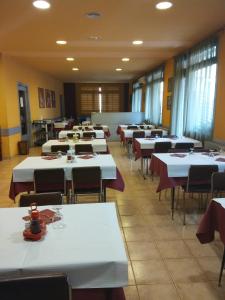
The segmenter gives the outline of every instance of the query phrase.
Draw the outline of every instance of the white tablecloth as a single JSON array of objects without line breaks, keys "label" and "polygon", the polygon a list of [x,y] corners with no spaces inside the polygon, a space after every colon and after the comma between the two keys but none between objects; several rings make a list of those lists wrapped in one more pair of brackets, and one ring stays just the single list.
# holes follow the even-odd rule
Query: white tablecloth
[{"label": "white tablecloth", "polygon": [[[92,144],[93,150],[95,152],[105,152],[107,151],[107,147],[106,140],[104,139],[96,139],[88,141],[78,140],[80,141],[75,143],[77,144]],[[42,145],[42,152],[51,152],[51,146],[56,145],[69,145],[73,147],[73,150],[75,144],[72,140],[67,141],[63,142],[56,140],[50,140],[48,141]]]},{"label": "white tablecloth", "polygon": [[[80,125],[82,126],[77,125],[72,127],[74,128],[72,129],[78,130],[80,126],[81,127],[84,129],[86,128],[84,127],[87,127],[93,129],[93,127],[97,126],[99,125],[87,125],[89,126]],[[98,126],[102,127],[104,132],[108,132],[109,131],[109,127],[106,125],[100,125]]]},{"label": "white tablecloth", "polygon": [[[54,229],[52,224],[47,225],[47,233],[43,240],[35,242],[24,241],[22,234],[24,227],[24,222],[21,218],[27,214],[27,208],[0,208],[0,275],[11,273],[45,272],[62,272],[67,274],[72,288],[98,288],[119,287],[126,286],[128,282],[128,264],[123,242],[118,224],[117,216],[115,206],[112,202],[106,204],[86,204],[64,205],[62,209],[63,217],[63,221],[66,226],[62,229]],[[40,210],[47,208],[52,208],[49,206],[42,206]]]},{"label": "white tablecloth", "polygon": [[191,154],[187,153],[184,153],[185,157],[180,157],[172,156],[176,154],[160,153],[158,154],[154,153],[156,154],[152,154],[155,156],[165,163],[167,166],[168,177],[187,177],[189,171],[190,165],[218,165],[218,168],[220,172],[221,172],[225,171],[225,162],[222,162],[216,161],[217,158],[222,157],[225,159],[225,156],[221,156],[209,157],[208,155],[204,155],[201,153],[195,153]]},{"label": "white tablecloth", "polygon": [[68,125],[68,122],[55,122],[54,124],[54,128],[58,128],[56,129],[61,128],[65,128],[66,125]]},{"label": "white tablecloth", "polygon": [[[69,133],[73,133],[74,134],[79,133],[81,138],[83,137],[83,131],[77,131],[67,130],[63,130],[59,132],[59,138],[63,138],[67,137],[68,132]],[[86,131],[90,133],[91,132],[95,132],[96,134],[96,138],[105,138],[105,134],[103,130],[95,130],[91,131]]]},{"label": "white tablecloth", "polygon": [[145,124],[141,125],[134,124],[128,125],[124,125],[123,124],[119,125],[119,126],[122,130],[127,129],[128,126],[137,126],[140,130],[140,126],[144,126],[144,129],[150,129],[148,128],[154,129],[155,127],[155,126],[150,124],[148,125],[143,125]]},{"label": "white tablecloth", "polygon": [[213,198],[212,200],[218,203],[225,209],[225,198]]},{"label": "white tablecloth", "polygon": [[76,156],[75,162],[69,164],[66,160],[66,156],[59,158],[51,160],[46,160],[41,157],[29,157],[24,160],[13,169],[13,182],[33,182],[33,177],[34,169],[45,169],[64,168],[66,180],[71,180],[72,176],[71,172],[72,168],[90,166],[100,166],[101,170],[102,179],[116,179],[116,165],[111,155],[107,154],[103,155],[98,155],[92,158],[88,159],[83,159]]},{"label": "white tablecloth", "polygon": [[[134,130],[126,129],[123,130],[124,134],[124,137],[127,138],[132,138],[133,136],[133,134]],[[155,131],[163,131],[163,135],[166,135],[168,132],[166,130],[162,129],[152,129]],[[145,136],[149,136],[151,135],[151,131],[153,130],[141,130],[145,132]]]},{"label": "white tablecloth", "polygon": [[174,139],[166,138],[159,138],[152,140],[147,140],[143,138],[137,138],[136,140],[139,142],[141,150],[142,149],[154,149],[155,143],[158,142],[170,142],[172,143],[172,147],[174,148],[176,143],[194,143],[194,147],[202,147],[202,143],[200,141],[185,137],[181,138]]}]

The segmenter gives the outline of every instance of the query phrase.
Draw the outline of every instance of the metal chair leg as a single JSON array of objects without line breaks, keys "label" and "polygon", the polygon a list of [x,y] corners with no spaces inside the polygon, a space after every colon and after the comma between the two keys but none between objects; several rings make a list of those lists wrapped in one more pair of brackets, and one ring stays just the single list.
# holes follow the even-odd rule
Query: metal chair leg
[{"label": "metal chair leg", "polygon": [[186,201],[185,196],[185,191],[183,194],[183,225],[186,225],[186,202],[185,199]]},{"label": "metal chair leg", "polygon": [[220,272],[218,285],[220,288],[221,284],[221,281],[224,267],[225,263],[225,246],[224,249],[223,256],[222,260]]}]

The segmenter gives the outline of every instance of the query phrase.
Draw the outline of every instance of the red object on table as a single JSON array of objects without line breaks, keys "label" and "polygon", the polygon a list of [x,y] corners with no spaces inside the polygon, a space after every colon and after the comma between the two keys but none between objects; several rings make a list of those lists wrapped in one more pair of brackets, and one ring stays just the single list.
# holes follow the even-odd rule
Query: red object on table
[{"label": "red object on table", "polygon": [[44,221],[40,220],[40,224],[41,230],[39,233],[34,234],[32,233],[30,228],[26,229],[23,231],[23,235],[25,240],[31,240],[36,241],[41,239],[46,233],[46,225]]}]

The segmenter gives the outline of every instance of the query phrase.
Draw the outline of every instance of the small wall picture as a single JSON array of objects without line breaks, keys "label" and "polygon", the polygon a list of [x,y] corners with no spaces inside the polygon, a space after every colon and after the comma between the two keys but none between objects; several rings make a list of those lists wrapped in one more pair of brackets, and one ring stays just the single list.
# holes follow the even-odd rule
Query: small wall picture
[{"label": "small wall picture", "polygon": [[171,110],[172,102],[172,96],[167,96],[167,110]]},{"label": "small wall picture", "polygon": [[168,79],[168,92],[172,92],[173,91],[173,87],[174,79],[175,78],[171,77]]},{"label": "small wall picture", "polygon": [[46,108],[51,108],[52,101],[51,100],[51,91],[47,89],[45,89],[45,94]]},{"label": "small wall picture", "polygon": [[45,108],[45,102],[44,89],[42,88],[38,88],[38,94],[39,104],[39,108]]},{"label": "small wall picture", "polygon": [[55,91],[51,91],[51,100],[52,108],[56,108],[56,102]]}]

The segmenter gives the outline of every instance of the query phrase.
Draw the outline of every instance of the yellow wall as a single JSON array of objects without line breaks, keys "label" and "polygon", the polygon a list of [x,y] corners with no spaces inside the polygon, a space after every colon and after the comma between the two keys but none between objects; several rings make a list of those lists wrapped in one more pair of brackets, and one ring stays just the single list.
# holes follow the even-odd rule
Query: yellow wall
[{"label": "yellow wall", "polygon": [[174,58],[170,59],[166,62],[164,72],[164,83],[163,98],[162,117],[162,126],[167,128],[171,127],[170,126],[171,110],[168,110],[167,107],[167,97],[172,95],[172,93],[170,92],[168,92],[168,79],[174,77]]},{"label": "yellow wall", "polygon": [[[19,62],[8,56],[2,55],[0,59],[0,77],[1,81],[0,104],[2,103],[0,117],[3,113],[3,120],[1,117],[0,125],[3,130],[20,126],[18,97],[17,84],[20,83],[27,85],[28,89],[30,106],[31,120],[34,120],[43,118],[50,119],[60,117],[60,108],[59,95],[63,93],[63,89],[62,82],[53,78],[45,73],[39,71]],[[38,87],[44,88],[55,91],[56,99],[56,108],[39,108],[38,93]],[[3,157],[10,157],[17,154],[17,143],[21,138],[20,134],[18,134],[2,137],[3,147]]]},{"label": "yellow wall", "polygon": [[216,102],[215,117],[214,132],[213,139],[216,140],[221,141],[225,141],[225,118],[224,120],[225,112],[225,60],[225,32],[224,32],[220,34],[219,41],[218,65],[217,78],[217,85]]}]

